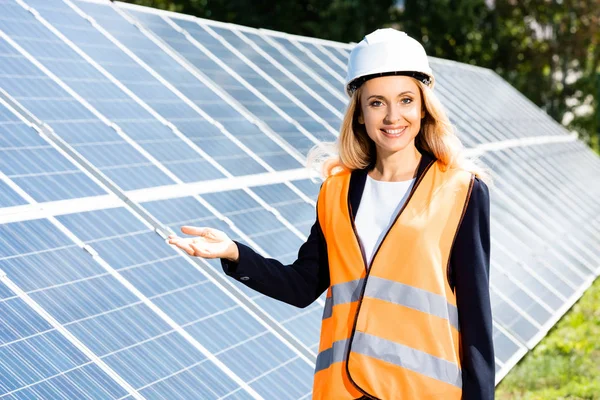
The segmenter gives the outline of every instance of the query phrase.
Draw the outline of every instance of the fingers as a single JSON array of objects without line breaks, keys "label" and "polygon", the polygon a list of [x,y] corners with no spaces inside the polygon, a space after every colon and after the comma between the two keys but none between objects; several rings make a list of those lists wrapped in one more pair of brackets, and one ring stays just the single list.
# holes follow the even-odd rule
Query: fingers
[{"label": "fingers", "polygon": [[201,227],[187,226],[182,226],[181,229],[182,232],[189,235],[201,236],[205,236],[206,235],[210,232],[210,228]]},{"label": "fingers", "polygon": [[190,241],[185,239],[179,238],[177,236],[173,235],[169,235],[169,238],[168,243],[174,245],[179,248],[185,251],[188,255],[193,256],[194,254],[194,250],[190,245]]},{"label": "fingers", "polygon": [[180,238],[175,235],[169,235],[168,243],[174,245],[179,248],[185,251],[188,255],[192,256],[196,256],[204,258],[217,258],[217,254],[213,253],[200,243],[192,239],[188,239]]}]

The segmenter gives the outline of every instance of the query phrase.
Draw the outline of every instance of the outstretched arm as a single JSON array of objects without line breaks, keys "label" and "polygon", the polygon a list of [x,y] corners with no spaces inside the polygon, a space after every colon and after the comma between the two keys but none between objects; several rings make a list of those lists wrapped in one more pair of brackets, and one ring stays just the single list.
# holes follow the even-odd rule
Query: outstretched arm
[{"label": "outstretched arm", "polygon": [[236,263],[226,259],[221,259],[222,267],[226,274],[243,283],[247,286],[268,296],[298,307],[306,307],[319,297],[329,286],[329,271],[326,244],[319,223],[318,218],[312,227],[309,236],[304,244],[300,247],[297,259],[290,265],[285,265],[274,259],[263,257],[247,246],[235,241],[239,251],[239,259]]},{"label": "outstretched arm", "polygon": [[220,258],[223,269],[225,273],[249,287],[273,298],[298,307],[306,307],[319,297],[329,287],[329,272],[327,252],[325,240],[317,217],[309,236],[304,244],[299,249],[297,260],[290,265],[284,265],[277,260],[270,258],[265,258],[244,244],[231,240],[225,233],[215,229],[209,228],[183,227],[182,232],[197,236],[193,238],[180,238],[174,235],[169,237],[169,242],[184,250],[190,255],[206,258]]}]

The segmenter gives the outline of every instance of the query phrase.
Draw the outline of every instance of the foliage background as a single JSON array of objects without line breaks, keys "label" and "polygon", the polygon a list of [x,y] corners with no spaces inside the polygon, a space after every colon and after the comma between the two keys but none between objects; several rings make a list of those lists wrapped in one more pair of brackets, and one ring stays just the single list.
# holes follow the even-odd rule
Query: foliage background
[{"label": "foliage background", "polygon": [[598,104],[600,92],[600,0],[333,0],[126,0],[127,2],[195,15],[204,18],[345,42],[360,41],[364,35],[380,27],[391,26],[405,31],[422,42],[429,55],[477,65],[494,70],[568,129],[579,133],[581,139],[600,152],[600,110]]}]

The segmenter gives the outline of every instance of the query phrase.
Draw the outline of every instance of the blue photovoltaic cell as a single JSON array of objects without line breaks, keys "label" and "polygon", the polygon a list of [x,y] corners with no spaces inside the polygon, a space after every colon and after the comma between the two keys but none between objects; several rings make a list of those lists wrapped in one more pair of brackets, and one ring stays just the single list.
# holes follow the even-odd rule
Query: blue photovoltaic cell
[{"label": "blue photovoltaic cell", "polygon": [[[132,189],[169,184],[174,182],[119,136],[116,131],[105,124],[62,88],[2,39],[0,43],[0,79],[5,90],[38,118],[46,122],[60,136],[122,188]],[[48,63],[48,67],[59,68],[53,60],[68,59],[73,56],[54,40],[47,39],[49,32],[35,20],[31,14],[16,4],[0,0],[0,6],[3,12],[0,18],[0,28],[28,50],[34,51],[38,59]],[[84,79],[92,66],[78,63],[78,68],[72,69],[81,74],[80,78]]]},{"label": "blue photovoltaic cell", "polygon": [[98,399],[120,399],[127,395],[126,390],[119,385],[85,355],[63,335],[39,315],[4,285],[0,283],[0,358],[0,399],[71,399],[75,400],[91,398]]},{"label": "blue photovoltaic cell", "polygon": [[[550,135],[561,135],[565,132],[543,112],[513,89],[507,92],[506,84],[490,70],[481,69],[476,71],[474,66],[470,68],[459,64],[452,66],[447,63],[438,66],[432,61],[432,67],[436,76],[453,96],[460,99],[465,103],[474,115],[470,119],[483,119],[496,128],[501,140],[520,138],[529,136]],[[481,87],[486,87],[485,91],[481,91]],[[512,118],[507,118],[508,114]]]},{"label": "blue photovoltaic cell", "polygon": [[[32,128],[28,126],[6,108],[0,104],[0,171],[23,189],[37,202],[60,200],[105,194],[107,193],[46,141]],[[28,203],[1,181],[0,198],[0,205],[5,206],[18,205]]]},{"label": "blue photovoltaic cell", "polygon": [[316,202],[322,182],[318,181],[319,182],[314,182],[308,178],[303,180],[298,180],[291,182],[294,186],[301,190],[303,193]]},{"label": "blue photovoltaic cell", "polygon": [[[247,109],[259,118],[295,149],[304,154],[315,144],[292,123],[283,117],[227,72],[220,65],[209,58],[198,48],[158,16],[141,12],[134,12],[127,10],[132,15],[184,57],[200,71],[207,76]],[[212,41],[215,46],[223,46],[198,25],[194,24],[189,27],[183,24],[186,29],[190,28],[193,34],[202,35],[200,42],[210,48],[208,40]],[[234,65],[233,60],[227,65],[232,68],[244,69],[245,74],[256,74],[252,70],[237,58]],[[290,101],[282,93],[273,91],[270,97],[277,96],[276,104]],[[318,123],[317,132],[325,128]],[[226,126],[235,132],[235,128],[231,126]]]},{"label": "blue photovoltaic cell", "polygon": [[[190,104],[167,88],[148,72],[126,55],[97,31],[91,32],[85,40],[78,40],[84,50],[138,96],[171,122],[185,135],[232,174],[241,175],[264,172],[265,168],[252,159],[242,148],[227,137],[217,126],[203,118],[192,106],[196,106],[213,118],[236,137],[242,144],[276,170],[298,168],[301,164],[270,138],[256,125],[251,122],[167,54],[108,5],[77,2],[77,6],[92,17],[130,50],[190,100]],[[77,30],[87,29],[74,19],[68,19],[71,25],[77,23]]]},{"label": "blue photovoltaic cell", "polygon": [[0,181],[0,207],[8,207],[28,204],[28,202],[19,195],[12,189],[3,181]]},{"label": "blue photovoltaic cell", "polygon": [[495,356],[500,362],[505,363],[509,361],[512,356],[523,348],[519,343],[498,329],[494,323],[493,330],[493,336],[495,351]]},{"label": "blue photovoltaic cell", "polygon": [[[181,180],[190,182],[223,177],[223,175],[180,139],[166,126],[156,119],[139,104],[73,50],[52,32],[39,25],[31,13],[28,20],[21,18],[18,23],[36,26],[29,34],[20,31],[18,35],[13,35],[14,39],[103,115],[122,128],[127,135],[137,140],[141,147],[176,174]],[[87,44],[102,35],[64,3],[57,1],[29,1],[30,5],[35,6],[42,16],[52,23],[60,30],[66,30],[67,36],[77,44],[82,42]],[[40,38],[55,51],[56,56],[48,55],[46,49],[40,46]],[[86,146],[94,149],[99,153],[104,151],[93,138]],[[113,63],[119,59],[113,58]],[[102,37],[103,42],[108,41]]]},{"label": "blue photovoltaic cell", "polygon": [[325,45],[319,45],[325,49],[333,56],[345,65],[347,66],[349,53],[345,50],[341,48],[333,46]]},{"label": "blue photovoltaic cell", "polygon": [[345,78],[347,73],[346,68],[340,65],[333,60],[326,54],[319,49],[317,45],[309,42],[300,42],[300,44],[318,58],[322,63],[326,65],[338,74],[340,77]]},{"label": "blue photovoltaic cell", "polygon": [[[288,230],[270,213],[263,208],[246,194],[240,191],[235,191],[203,196],[213,206],[230,219],[245,234],[262,246],[267,244],[265,251],[273,251],[268,255],[284,263],[288,263],[294,261],[302,241]],[[253,300],[316,353],[318,349],[318,339],[323,305],[317,302],[304,309],[298,309],[262,295],[233,280],[232,280],[249,298]],[[143,206],[163,223],[169,225],[178,235],[185,236],[180,233],[179,228],[183,225],[188,225],[202,227],[212,227],[223,231],[233,240],[246,242],[243,238],[214,215],[195,199],[189,197],[176,199],[156,201],[144,203]],[[211,263],[215,268],[221,270],[220,263],[214,259]],[[248,222],[258,219],[264,221],[254,226]],[[279,230],[276,232],[268,232],[271,227]],[[273,243],[269,243],[268,237],[274,238]],[[284,254],[288,249],[290,254]]]},{"label": "blue photovoltaic cell", "polygon": [[[223,397],[239,389],[236,384],[204,357],[202,353],[194,347],[89,256],[47,220],[29,221],[0,225],[0,268],[23,290],[127,382],[144,395],[148,392],[148,397],[203,399]],[[103,229],[104,225],[97,224],[88,236]],[[62,216],[63,220],[68,221],[71,216]],[[132,256],[141,253],[139,248]],[[113,225],[119,225],[119,221],[113,221]],[[157,241],[164,246],[164,241]]]},{"label": "blue photovoltaic cell", "polygon": [[[81,239],[91,246],[111,265],[155,304],[172,318],[235,373],[265,398],[298,398],[310,391],[312,366],[302,360],[283,343],[187,261],[155,233],[147,228],[131,214],[124,209],[112,209],[62,216],[57,218]],[[212,377],[219,371],[214,371],[206,380],[209,387],[216,385],[217,377]],[[193,353],[185,358],[198,363],[204,358]],[[287,392],[275,384],[282,379],[286,382]],[[206,373],[207,365],[200,369]]]},{"label": "blue photovoltaic cell", "polygon": [[[175,22],[206,47],[210,51],[231,68],[256,89],[319,140],[323,141],[335,139],[335,135],[328,131],[321,123],[314,119],[304,110],[272,85],[264,78],[248,65],[244,63],[241,59],[210,34],[205,27],[194,22],[176,19]],[[221,71],[213,72],[204,68],[205,73],[210,76]]]},{"label": "blue photovoltaic cell", "polygon": [[[312,110],[316,114],[328,123],[331,128],[338,130],[342,119],[339,115],[332,112],[333,106],[327,103],[323,100],[319,101],[320,97],[311,94],[299,85],[297,77],[291,78],[264,57],[239,36],[235,34],[232,30],[213,26],[209,28],[218,34],[239,51],[248,59],[289,92],[304,105]],[[264,80],[264,85],[260,85],[260,89],[264,94],[274,90]],[[258,76],[255,72],[254,74],[244,77],[250,80],[254,76]],[[292,108],[295,106],[288,100],[287,106]],[[222,52],[225,50],[216,48],[213,52]],[[236,57],[232,52],[230,58]],[[334,140],[331,136],[330,139],[324,138],[327,140]],[[277,104],[282,108],[286,106]],[[223,59],[226,61],[229,57]]]},{"label": "blue photovoltaic cell", "polygon": [[[336,109],[343,113],[345,110],[347,102],[346,96],[340,96],[337,87],[328,89],[323,86],[320,82],[315,79],[316,74],[311,75],[298,63],[287,57],[275,47],[266,41],[263,36],[258,33],[249,32],[244,30],[242,34],[248,38],[275,60],[283,66],[306,85],[330,104]],[[322,81],[328,85],[326,81]],[[331,90],[335,91],[332,94]]]},{"label": "blue photovoltaic cell", "polygon": [[322,64],[314,60],[296,46],[290,40],[275,36],[271,36],[270,39],[276,42],[296,57],[303,63],[310,68],[323,79],[330,83],[332,87],[340,89],[340,93],[344,94],[344,83],[345,73],[343,77],[335,72],[331,72],[324,68]]},{"label": "blue photovoltaic cell", "polygon": [[301,198],[291,189],[284,184],[274,184],[270,185],[252,187],[253,192],[257,194],[271,206],[278,210],[285,219],[291,223],[301,232],[307,236],[310,232],[311,226],[315,223],[316,213],[315,207],[305,201]]}]

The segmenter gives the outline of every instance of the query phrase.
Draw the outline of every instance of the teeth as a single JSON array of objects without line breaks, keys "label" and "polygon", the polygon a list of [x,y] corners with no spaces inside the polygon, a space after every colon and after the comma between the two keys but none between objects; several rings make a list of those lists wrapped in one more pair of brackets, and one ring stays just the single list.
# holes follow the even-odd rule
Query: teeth
[{"label": "teeth", "polygon": [[394,134],[398,134],[402,133],[405,129],[406,128],[402,128],[400,129],[388,130],[384,130],[386,133],[394,135]]}]

